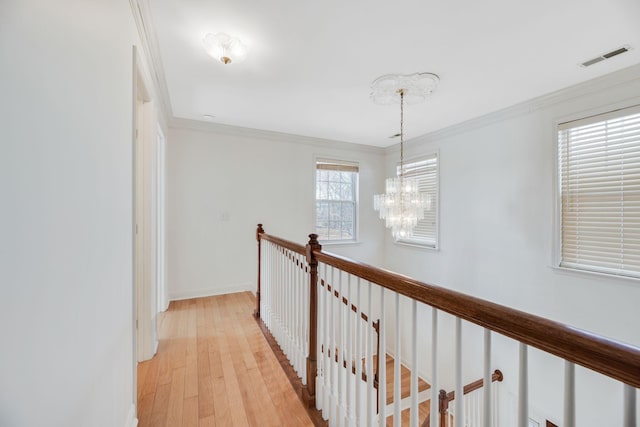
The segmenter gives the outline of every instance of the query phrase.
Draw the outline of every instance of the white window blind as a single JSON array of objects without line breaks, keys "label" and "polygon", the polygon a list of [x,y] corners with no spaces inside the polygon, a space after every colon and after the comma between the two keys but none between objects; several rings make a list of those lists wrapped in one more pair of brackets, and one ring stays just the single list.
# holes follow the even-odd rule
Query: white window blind
[{"label": "white window blind", "polygon": [[640,105],[602,115],[562,124],[558,128],[558,145],[561,203],[561,266],[612,274],[640,277]]},{"label": "white window blind", "polygon": [[317,159],[316,164],[316,233],[321,241],[356,241],[358,178],[359,167],[357,163],[337,160],[331,160]]},{"label": "white window blind", "polygon": [[[408,177],[415,178],[418,183],[419,191],[427,194],[428,200],[428,205],[424,213],[424,219],[418,221],[418,225],[414,228],[412,237],[398,240],[399,242],[428,247],[437,247],[437,215],[438,193],[438,158],[436,152],[428,156],[408,162],[404,163],[404,174]],[[397,171],[398,177],[400,173],[400,168],[398,165]]]}]

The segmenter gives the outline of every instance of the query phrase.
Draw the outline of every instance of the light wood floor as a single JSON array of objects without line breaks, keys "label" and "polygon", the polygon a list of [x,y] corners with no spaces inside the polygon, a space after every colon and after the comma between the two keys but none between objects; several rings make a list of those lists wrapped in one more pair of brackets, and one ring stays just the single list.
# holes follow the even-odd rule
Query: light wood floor
[{"label": "light wood floor", "polygon": [[154,358],[138,365],[138,415],[140,427],[223,426],[312,426],[312,422],[251,314],[256,301],[250,292],[173,302],[167,312],[160,315],[158,352]]}]

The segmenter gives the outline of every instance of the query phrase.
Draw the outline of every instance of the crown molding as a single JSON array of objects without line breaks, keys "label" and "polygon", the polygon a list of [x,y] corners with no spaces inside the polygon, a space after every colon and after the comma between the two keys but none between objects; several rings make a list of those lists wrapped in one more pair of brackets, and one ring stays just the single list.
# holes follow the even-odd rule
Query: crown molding
[{"label": "crown molding", "polygon": [[239,137],[262,139],[275,142],[299,144],[304,144],[317,147],[328,148],[350,151],[356,151],[379,155],[385,155],[385,149],[381,147],[313,137],[272,131],[206,122],[182,118],[173,117],[169,124],[169,128],[197,131],[210,134]]},{"label": "crown molding", "polygon": [[[564,102],[568,101],[626,84],[640,79],[640,63],[618,71],[564,88],[557,91],[528,100],[521,103],[456,124],[405,141],[405,146],[415,146],[444,139],[455,135],[484,127],[491,124],[526,114]],[[395,153],[399,151],[399,143],[385,148],[385,154]],[[632,98],[638,95],[631,95]]]},{"label": "crown molding", "polygon": [[160,108],[167,121],[171,120],[173,116],[168,88],[155,29],[148,4],[148,0],[130,0],[130,4],[134,20],[136,24],[146,62],[147,62],[153,82],[157,90]]}]

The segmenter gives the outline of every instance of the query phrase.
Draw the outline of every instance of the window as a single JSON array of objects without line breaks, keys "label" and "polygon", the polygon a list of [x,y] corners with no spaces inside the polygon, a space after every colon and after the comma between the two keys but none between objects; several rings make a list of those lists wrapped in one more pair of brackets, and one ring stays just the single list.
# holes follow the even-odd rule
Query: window
[{"label": "window", "polygon": [[[428,200],[428,204],[424,214],[424,219],[418,221],[418,225],[414,228],[412,237],[398,240],[398,242],[427,247],[437,248],[437,237],[438,185],[438,161],[437,152],[430,155],[404,164],[404,174],[417,180],[419,191],[427,194]],[[400,168],[398,165],[397,170],[398,177],[400,174]]]},{"label": "window", "polygon": [[358,180],[358,163],[329,160],[317,160],[316,165],[316,233],[322,241],[356,241]]},{"label": "window", "polygon": [[560,266],[626,276],[640,277],[640,106],[629,108],[562,124],[558,128],[558,138],[560,210]]}]

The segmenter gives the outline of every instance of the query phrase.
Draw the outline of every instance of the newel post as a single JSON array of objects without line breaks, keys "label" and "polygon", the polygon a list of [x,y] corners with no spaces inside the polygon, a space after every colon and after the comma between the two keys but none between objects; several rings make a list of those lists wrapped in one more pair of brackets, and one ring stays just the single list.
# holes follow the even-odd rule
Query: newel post
[{"label": "newel post", "polygon": [[257,281],[256,304],[256,308],[253,313],[255,318],[260,318],[261,294],[260,295],[261,287],[261,234],[265,233],[261,224],[257,224],[256,237],[258,249],[258,262]]},{"label": "newel post", "polygon": [[306,256],[309,267],[309,351],[307,359],[307,385],[302,389],[303,399],[308,407],[315,407],[316,378],[317,374],[317,320],[318,316],[317,309],[318,262],[313,251],[321,251],[322,248],[317,239],[318,234],[310,234],[308,243],[306,246]]}]

